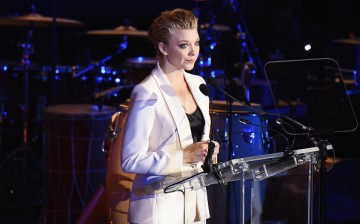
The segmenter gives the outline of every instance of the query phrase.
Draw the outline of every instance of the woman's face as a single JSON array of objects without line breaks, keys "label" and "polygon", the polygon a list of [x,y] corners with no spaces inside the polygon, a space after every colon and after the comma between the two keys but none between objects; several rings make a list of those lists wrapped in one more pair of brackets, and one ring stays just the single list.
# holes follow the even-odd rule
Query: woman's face
[{"label": "woman's face", "polygon": [[192,70],[198,57],[200,49],[200,40],[199,35],[197,29],[174,29],[170,37],[168,44],[164,46],[165,50],[164,59],[173,66],[178,69]]}]

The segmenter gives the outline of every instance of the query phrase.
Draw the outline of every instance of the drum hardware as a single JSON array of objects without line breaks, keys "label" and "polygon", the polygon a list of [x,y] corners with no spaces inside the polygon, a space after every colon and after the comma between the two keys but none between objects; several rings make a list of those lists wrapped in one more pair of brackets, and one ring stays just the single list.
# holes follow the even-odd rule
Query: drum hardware
[{"label": "drum hardware", "polygon": [[128,223],[127,216],[128,216],[129,202],[131,190],[135,174],[129,173],[124,173],[121,167],[120,159],[121,155],[121,147],[123,135],[123,130],[127,118],[129,101],[127,101],[123,104],[120,104],[120,110],[113,115],[104,138],[102,151],[103,151],[106,157],[107,164],[106,165],[106,186],[105,190],[107,218],[107,223]]},{"label": "drum hardware", "polygon": [[126,50],[128,44],[127,37],[128,36],[124,35],[117,51],[111,55],[109,55],[98,61],[91,64],[86,68],[78,72],[74,75],[73,74],[73,78],[76,78],[83,75],[84,74],[95,68],[106,64],[106,62],[110,60],[116,56],[120,54],[125,50]]},{"label": "drum hardware", "polygon": [[[34,28],[33,24],[30,24],[27,32],[27,37],[24,43],[17,44],[22,50],[20,66],[15,69],[16,77],[21,76],[22,83],[16,86],[16,90],[20,92],[14,99],[20,98],[17,107],[20,111],[21,130],[20,139],[16,139],[16,148],[0,162],[0,170],[5,169],[7,164],[12,161],[15,166],[17,162],[21,162],[21,173],[18,178],[23,186],[32,185],[33,177],[38,177],[37,174],[41,175],[43,168],[40,160],[36,157],[31,149],[31,144],[38,140],[38,136],[33,136],[30,139],[29,132],[29,94],[30,96],[29,85],[30,74],[32,66],[30,58],[34,51],[34,45],[31,44]],[[13,186],[9,183],[5,183],[5,180],[1,180],[8,188],[10,196],[19,195],[24,196],[22,190]],[[24,20],[17,18],[10,18],[8,19],[0,19],[0,24],[9,25],[20,25]],[[0,116],[2,120],[0,125],[1,130],[6,119],[7,113],[6,109],[4,109],[4,104],[1,105],[1,114]],[[34,198],[36,202],[24,202],[34,205],[40,202],[39,198]],[[26,192],[29,193],[35,193],[27,187]],[[2,71],[6,71],[9,67],[4,66]],[[2,144],[2,130],[0,131],[1,139],[0,143]],[[17,205],[23,207],[25,207],[24,203]],[[32,168],[36,169],[39,173],[35,172]],[[20,70],[22,73],[17,74]],[[9,82],[4,84],[10,84]],[[34,167],[30,166],[34,164]],[[11,180],[6,180],[7,182]]]},{"label": "drum hardware", "polygon": [[[34,47],[31,43],[31,41],[33,34],[33,27],[31,27],[28,31],[27,39],[25,43],[18,45],[23,48],[23,53],[21,59],[21,65],[23,69],[24,73],[23,72],[24,77],[23,86],[22,88],[24,89],[23,101],[20,105],[21,111],[22,109],[23,126],[22,135],[21,146],[14,150],[9,157],[4,160],[0,165],[0,169],[12,158],[17,154],[20,152],[24,152],[29,150],[28,147],[28,118],[29,96],[29,71],[31,62],[30,61],[30,56],[34,51]],[[25,160],[24,157],[23,160]]]},{"label": "drum hardware", "polygon": [[245,58],[245,53],[247,57],[249,62],[254,63],[261,73],[262,77],[266,78],[266,76],[263,69],[262,68],[264,67],[260,57],[259,57],[257,48],[255,45],[254,41],[251,36],[249,30],[247,30],[247,25],[240,8],[240,4],[238,0],[234,0],[236,1],[231,1],[227,2],[227,3],[231,9],[234,15],[234,18],[236,18],[239,20],[234,22],[236,22],[237,33],[236,38],[237,39],[239,43],[240,53],[240,64],[242,64],[245,66],[246,61]]},{"label": "drum hardware", "polygon": [[[127,36],[125,35],[124,35],[117,51],[114,53],[105,57],[99,61],[91,63],[89,66],[75,74],[72,78],[77,78],[92,70],[97,67],[102,66],[106,64],[106,62],[119,55],[125,50],[126,50],[128,42],[127,40]],[[101,99],[100,97],[95,99],[96,101],[95,103],[97,104],[100,110],[101,110],[104,103],[102,97]],[[97,81],[95,80],[94,80],[95,82]]]},{"label": "drum hardware", "polygon": [[[54,16],[50,17],[44,16],[36,12],[34,4],[31,4],[31,12],[27,14],[19,16],[15,16],[3,17],[0,18],[0,25],[21,26],[29,27],[32,30],[38,27],[51,27],[52,25],[53,31],[53,58],[54,64],[53,62],[53,67],[54,77],[55,75],[56,58],[57,48],[56,44],[57,40],[56,33],[56,26],[69,27],[77,27],[85,25],[82,22],[75,20],[63,18],[59,18]],[[52,98],[55,93],[53,92],[51,88],[45,88],[50,92],[46,93]],[[28,46],[23,46],[23,48],[31,48]]]},{"label": "drum hardware", "polygon": [[96,99],[109,95],[113,94],[121,90],[121,89],[128,88],[132,88],[136,85],[122,85],[118,86],[111,88],[95,93],[92,94],[94,99]]},{"label": "drum hardware", "polygon": [[226,25],[216,23],[216,18],[213,7],[213,2],[209,1],[197,1],[192,11],[198,19],[199,27],[199,33],[201,40],[200,45],[201,51],[199,54],[198,59],[196,65],[193,70],[195,74],[197,74],[203,77],[211,76],[214,77],[223,77],[225,73],[224,62],[222,61],[223,57],[222,53],[223,48],[221,39],[222,37],[221,35],[232,30],[230,27]]},{"label": "drum hardware", "polygon": [[28,27],[27,40],[23,43],[19,43],[18,46],[22,48],[23,52],[21,60],[21,71],[23,71],[24,80],[23,87],[24,95],[23,102],[21,106],[23,113],[23,144],[26,145],[28,140],[28,124],[29,90],[29,73],[31,66],[30,55],[34,54],[35,46],[31,43],[35,26],[36,27],[44,27],[49,26],[55,23],[62,26],[80,26],[84,24],[78,21],[69,19],[61,18],[47,17],[43,16],[36,12],[35,5],[31,3],[31,13],[24,15],[20,16],[2,17],[0,19],[0,25],[20,26],[24,26]]},{"label": "drum hardware", "polygon": [[250,62],[245,62],[243,66],[243,69],[241,75],[241,84],[239,85],[243,86],[244,90],[243,96],[244,95],[247,102],[249,102],[251,101],[250,94],[250,86],[253,79],[256,73],[256,67],[254,63]]}]

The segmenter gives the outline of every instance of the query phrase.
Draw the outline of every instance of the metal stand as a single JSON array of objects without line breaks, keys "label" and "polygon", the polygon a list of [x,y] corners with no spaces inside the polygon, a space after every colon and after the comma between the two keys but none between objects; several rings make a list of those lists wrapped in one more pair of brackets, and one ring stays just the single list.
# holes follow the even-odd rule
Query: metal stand
[{"label": "metal stand", "polygon": [[[124,34],[122,42],[120,43],[119,48],[116,52],[111,55],[109,55],[105,57],[99,61],[95,62],[91,64],[86,68],[74,75],[72,78],[77,78],[92,70],[97,67],[102,66],[108,61],[120,54],[125,50],[126,50],[128,42],[127,41],[127,36],[125,35]],[[99,97],[93,98],[96,102],[97,107],[98,105],[99,110],[103,110],[102,109],[104,103],[103,101],[104,101],[103,97],[100,95],[97,96]],[[97,88],[96,92],[102,90],[98,90]]]},{"label": "metal stand", "polygon": [[308,174],[308,190],[307,211],[307,222],[308,224],[312,224],[313,222],[313,184],[314,174],[313,176],[314,166],[316,162],[315,158],[311,158],[309,159]]},{"label": "metal stand", "polygon": [[320,152],[319,150],[320,162],[320,176],[319,185],[320,190],[319,201],[319,224],[323,224],[325,220],[325,205],[326,177],[326,167],[327,151],[326,144],[327,146],[327,141],[325,140],[320,140],[319,144],[318,148],[319,146]]},{"label": "metal stand", "polygon": [[4,106],[3,102],[1,102],[0,115],[0,157],[1,159],[2,143],[3,129],[4,117],[3,119],[4,113]]},{"label": "metal stand", "polygon": [[[29,134],[29,100],[30,96],[29,85],[29,75],[31,62],[30,61],[30,57],[34,50],[31,40],[33,35],[33,25],[31,25],[28,31],[27,41],[18,45],[23,48],[23,52],[21,60],[23,79],[22,87],[23,91],[23,96],[19,104],[21,108],[22,122],[22,135],[19,144],[0,164],[0,170],[6,169],[9,162],[16,167],[20,164],[20,175],[16,175],[15,179],[19,180],[21,185],[13,185],[16,183],[8,183],[13,180],[0,180],[0,182],[6,186],[7,190],[12,197],[16,196],[20,198],[24,198],[25,202],[17,202],[19,207],[26,210],[27,206],[32,206],[40,204],[41,200],[34,198],[35,201],[26,202],[26,197],[22,197],[33,192],[33,190],[41,189],[37,186],[34,186],[34,177],[41,176],[41,172],[43,169],[42,165],[38,159],[34,155],[29,145],[30,141]],[[22,190],[26,188],[26,191]]]},{"label": "metal stand", "polygon": [[127,46],[127,36],[125,35],[124,34],[122,42],[120,43],[119,48],[116,52],[111,55],[105,57],[99,61],[95,62],[91,64],[86,68],[74,75],[73,78],[76,78],[83,75],[84,74],[90,71],[95,68],[103,65],[108,61],[114,57],[120,54],[125,50],[126,50]]},{"label": "metal stand", "polygon": [[241,216],[240,222],[241,224],[245,224],[245,195],[246,197],[245,190],[245,180],[244,167],[241,167],[240,170],[241,179],[240,180],[240,190],[241,196],[240,194],[241,199],[240,204],[240,218]]},{"label": "metal stand", "polygon": [[[28,145],[28,121],[29,93],[29,80],[30,58],[31,53],[32,55],[33,47],[31,43],[30,44],[33,33],[33,27],[30,27],[28,34],[27,40],[25,43],[21,44],[21,46],[24,50],[21,60],[21,64],[24,70],[24,74],[23,89],[24,89],[23,102],[21,105],[23,121],[23,127],[22,134],[21,145],[12,152],[0,165],[0,171],[6,163],[17,154],[21,151],[23,153],[29,150]],[[26,160],[25,158],[22,158],[25,167]]]},{"label": "metal stand", "polygon": [[28,37],[27,42],[23,45],[24,50],[24,54],[23,54],[21,62],[24,69],[24,94],[23,115],[23,121],[24,125],[23,130],[24,128],[23,135],[23,141],[24,145],[27,145],[28,137],[28,124],[29,94],[29,79],[30,59],[30,55],[32,52],[33,48],[30,42],[31,39],[33,34],[33,28],[31,27],[28,33]]},{"label": "metal stand", "polygon": [[[320,224],[324,224],[325,222],[325,200],[326,194],[325,196],[326,186],[326,161],[328,153],[328,147],[327,149],[328,143],[328,141],[320,138],[311,137],[310,140],[313,145],[319,148],[318,157],[320,161],[319,178],[319,197],[318,218],[318,223]],[[312,223],[313,217],[313,201],[309,201],[308,204],[309,209],[308,213],[308,217],[310,217],[308,221],[308,223]],[[309,194],[312,193],[309,196],[309,200],[313,200],[313,186],[309,186]],[[312,168],[309,172],[309,182],[311,177],[311,183],[313,178],[313,177],[312,173],[314,168],[313,167],[309,167],[309,169]],[[310,176],[310,172],[311,170],[311,174]]]},{"label": "metal stand", "polygon": [[237,39],[238,39],[240,43],[239,44],[241,49],[240,56],[240,61],[241,65],[245,64],[244,54],[246,53],[248,58],[249,62],[254,63],[255,63],[261,72],[263,77],[266,77],[262,68],[263,68],[263,64],[259,56],[257,55],[258,51],[257,47],[256,47],[252,38],[247,28],[247,25],[240,11],[240,5],[238,1],[239,0],[232,0],[228,2],[228,3],[232,10],[234,14],[234,17],[239,20],[237,21],[236,22],[236,27],[238,32],[237,35]]}]

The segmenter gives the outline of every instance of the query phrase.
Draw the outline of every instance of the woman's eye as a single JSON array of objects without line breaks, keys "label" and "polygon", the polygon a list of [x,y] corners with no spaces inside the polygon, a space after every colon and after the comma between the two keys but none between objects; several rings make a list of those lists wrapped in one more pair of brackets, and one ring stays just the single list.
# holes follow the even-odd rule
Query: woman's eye
[{"label": "woman's eye", "polygon": [[188,44],[182,44],[181,43],[180,48],[185,49],[183,48],[187,48]]},{"label": "woman's eye", "polygon": [[201,45],[200,44],[200,41],[198,41],[194,44],[197,46]]}]

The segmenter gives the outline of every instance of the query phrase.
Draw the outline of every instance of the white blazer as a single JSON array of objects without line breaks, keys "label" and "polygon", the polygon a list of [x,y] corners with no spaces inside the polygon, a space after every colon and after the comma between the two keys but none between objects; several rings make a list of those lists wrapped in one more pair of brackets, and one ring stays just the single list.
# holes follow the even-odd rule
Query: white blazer
[{"label": "white blazer", "polygon": [[[127,120],[125,125],[122,149],[122,167],[125,172],[136,173],[129,205],[129,223],[149,223],[162,224],[177,223],[181,224],[194,222],[196,214],[202,220],[209,218],[209,214],[206,189],[205,187],[198,190],[192,190],[186,189],[185,194],[179,191],[171,193],[164,193],[161,184],[165,176],[170,174],[190,172],[195,173],[202,171],[200,167],[203,163],[193,164],[184,164],[182,150],[193,143],[189,120],[177,96],[165,74],[158,64],[152,73],[136,86],[131,94]],[[202,93],[199,89],[200,84],[205,83],[202,77],[185,72],[185,79],[196,102],[203,114],[205,123],[202,140],[209,140],[210,127],[211,123],[209,111],[209,98]]]}]

